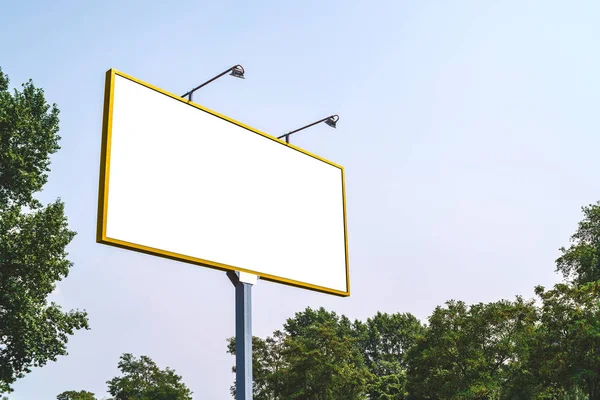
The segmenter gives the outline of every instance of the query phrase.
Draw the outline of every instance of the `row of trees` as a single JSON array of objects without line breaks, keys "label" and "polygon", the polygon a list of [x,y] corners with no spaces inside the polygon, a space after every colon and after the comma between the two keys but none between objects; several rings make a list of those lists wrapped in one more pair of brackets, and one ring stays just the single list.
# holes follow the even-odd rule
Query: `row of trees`
[{"label": "row of trees", "polygon": [[[112,397],[102,399],[106,400],[192,400],[192,391],[182,382],[182,378],[169,368],[160,369],[154,361],[147,356],[135,357],[131,354],[126,353],[121,356],[118,367],[122,375],[107,381],[108,391]],[[96,400],[94,393],[83,390],[79,391],[70,390],[57,395],[57,400]]]},{"label": "row of trees", "polygon": [[[253,337],[253,353],[254,395],[256,400],[301,400],[368,399],[375,400],[410,399],[600,399],[600,203],[583,208],[584,217],[572,239],[571,247],[561,249],[562,255],[557,261],[557,270],[564,275],[565,281],[548,290],[540,286],[535,288],[537,299],[527,300],[522,298],[470,305],[454,300],[435,308],[425,325],[411,314],[377,314],[365,322],[351,321],[346,317],[323,309],[313,310],[309,308],[289,319],[281,330],[266,338]],[[230,337],[227,351],[235,355],[235,341]]]}]

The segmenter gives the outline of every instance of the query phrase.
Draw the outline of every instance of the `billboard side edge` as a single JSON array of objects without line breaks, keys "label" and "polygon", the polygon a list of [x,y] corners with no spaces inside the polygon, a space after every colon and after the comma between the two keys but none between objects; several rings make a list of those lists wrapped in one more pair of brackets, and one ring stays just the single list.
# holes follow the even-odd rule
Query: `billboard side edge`
[{"label": "billboard side edge", "polygon": [[342,187],[343,214],[344,230],[345,259],[346,267],[346,292],[345,296],[350,296],[350,279],[349,262],[348,239],[347,216],[346,194],[345,181],[345,173],[344,168],[340,166],[341,171]]},{"label": "billboard side edge", "polygon": [[113,99],[114,89],[114,79],[115,73],[113,68],[106,72],[105,91],[102,130],[99,185],[98,198],[98,207],[97,226],[96,241],[101,244],[106,238],[106,219],[108,195],[109,164],[110,162],[110,140],[112,124]]}]

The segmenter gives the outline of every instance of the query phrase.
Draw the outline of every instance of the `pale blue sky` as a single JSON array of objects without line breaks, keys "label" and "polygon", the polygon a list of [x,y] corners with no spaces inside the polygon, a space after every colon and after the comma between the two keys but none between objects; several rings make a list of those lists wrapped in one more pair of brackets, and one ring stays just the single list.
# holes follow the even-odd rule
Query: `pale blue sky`
[{"label": "pale blue sky", "polygon": [[280,134],[336,112],[341,117],[336,131],[322,124],[292,138],[295,144],[346,167],[352,297],[338,298],[261,281],[254,289],[254,334],[263,336],[281,327],[285,319],[306,307],[324,307],[362,320],[378,312],[411,312],[424,319],[434,307],[452,298],[475,302],[532,295],[535,284],[550,285],[557,280],[553,262],[580,220],[580,207],[600,199],[598,175],[600,72],[600,3],[593,1],[370,1],[256,1],[252,2],[46,1],[3,1],[0,29],[0,65],[15,86],[31,77],[61,109],[62,150],[53,157],[51,178],[41,197],[46,203],[60,196],[65,201],[71,227],[79,233],[69,248],[74,267],[53,298],[66,308],[83,308],[89,312],[91,331],[77,333],[68,344],[70,355],[33,372],[16,384],[12,400],[52,399],[64,389],[85,389],[103,396],[107,380],[116,375],[118,356],[124,352],[147,355],[182,374],[197,399],[227,399],[234,359],[225,353],[225,338],[234,334],[234,291],[224,273],[95,244],[95,233],[100,140],[105,70],[113,67],[171,92],[182,93],[236,63],[245,66],[247,79],[222,78],[196,94],[196,102],[269,133]]}]

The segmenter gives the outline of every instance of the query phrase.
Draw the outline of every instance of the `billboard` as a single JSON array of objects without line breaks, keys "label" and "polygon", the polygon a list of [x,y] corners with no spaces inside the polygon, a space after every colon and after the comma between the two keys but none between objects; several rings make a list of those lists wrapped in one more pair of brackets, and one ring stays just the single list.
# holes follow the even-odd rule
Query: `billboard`
[{"label": "billboard", "polygon": [[344,175],[342,167],[274,137],[111,68],[106,75],[106,82],[99,191],[97,242],[226,271],[232,270],[256,274],[263,279],[342,296],[350,295]]}]

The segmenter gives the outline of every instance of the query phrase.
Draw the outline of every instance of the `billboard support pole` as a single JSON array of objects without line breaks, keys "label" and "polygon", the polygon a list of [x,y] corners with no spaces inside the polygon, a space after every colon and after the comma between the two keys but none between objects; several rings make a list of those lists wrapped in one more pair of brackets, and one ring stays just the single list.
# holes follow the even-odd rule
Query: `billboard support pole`
[{"label": "billboard support pole", "polygon": [[236,400],[252,400],[253,379],[252,376],[252,335],[251,290],[253,285],[256,284],[257,276],[241,272],[228,271],[227,275],[235,288],[236,354]]}]

